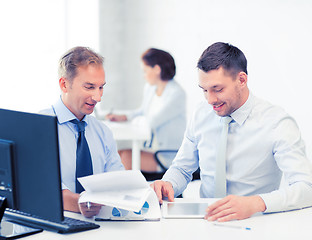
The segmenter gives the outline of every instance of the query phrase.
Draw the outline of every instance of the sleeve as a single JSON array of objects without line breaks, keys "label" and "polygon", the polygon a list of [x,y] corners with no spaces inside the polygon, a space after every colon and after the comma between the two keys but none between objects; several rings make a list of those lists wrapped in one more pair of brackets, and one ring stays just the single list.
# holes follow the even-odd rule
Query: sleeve
[{"label": "sleeve", "polygon": [[197,142],[194,135],[193,126],[193,120],[191,120],[187,127],[183,141],[181,146],[172,164],[165,174],[162,179],[163,181],[167,181],[171,183],[173,187],[175,197],[179,195],[184,191],[188,184],[192,179],[192,174],[198,169],[199,165],[199,159],[198,155]]},{"label": "sleeve", "polygon": [[105,167],[104,172],[115,171],[124,170],[124,167],[122,163],[119,155],[117,150],[117,146],[112,134],[111,130],[107,128],[105,132],[106,134],[105,153],[106,153],[107,161],[105,165]]},{"label": "sleeve", "polygon": [[312,166],[305,154],[305,147],[295,120],[289,116],[285,116],[278,122],[273,130],[274,142],[273,151],[274,157],[279,167],[283,173],[284,182],[279,189],[270,193],[262,194],[260,196],[264,201],[266,205],[266,212],[276,212],[304,208],[312,205]]},{"label": "sleeve", "polygon": [[62,190],[69,190],[69,189],[63,182],[62,180]]}]

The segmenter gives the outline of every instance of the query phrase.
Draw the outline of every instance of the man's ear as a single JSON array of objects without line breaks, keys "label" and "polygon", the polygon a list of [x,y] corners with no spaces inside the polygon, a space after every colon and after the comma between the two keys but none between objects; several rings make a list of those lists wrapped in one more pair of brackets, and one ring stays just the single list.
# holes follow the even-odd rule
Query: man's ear
[{"label": "man's ear", "polygon": [[246,73],[244,72],[239,72],[238,76],[240,83],[241,86],[246,86],[247,84],[248,77]]},{"label": "man's ear", "polygon": [[62,76],[59,80],[59,85],[61,89],[62,92],[65,93],[68,91],[69,84],[67,79],[63,77]]}]

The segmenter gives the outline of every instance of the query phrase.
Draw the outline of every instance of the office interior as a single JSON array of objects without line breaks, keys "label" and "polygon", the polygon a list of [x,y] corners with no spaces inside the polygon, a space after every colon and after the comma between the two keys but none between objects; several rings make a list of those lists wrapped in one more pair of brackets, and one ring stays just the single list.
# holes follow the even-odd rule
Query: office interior
[{"label": "office interior", "polygon": [[[196,104],[204,100],[202,91],[198,86],[196,63],[203,50],[213,43],[219,41],[228,42],[240,48],[246,55],[248,63],[249,88],[253,94],[281,106],[296,119],[306,144],[307,157],[312,161],[312,127],[309,119],[312,115],[310,86],[311,78],[310,68],[312,52],[311,43],[312,1],[308,0],[175,0],[13,0],[0,2],[0,42],[1,46],[0,63],[0,108],[37,113],[46,108],[56,101],[60,93],[57,72],[58,59],[68,49],[78,45],[90,47],[105,56],[106,85],[102,99],[96,110],[96,116],[101,119],[107,111],[119,111],[135,109],[141,103],[143,87],[145,83],[140,59],[141,55],[147,48],[154,47],[166,50],[172,54],[175,59],[177,67],[176,79],[187,92],[187,112],[189,118]],[[159,222],[143,224],[133,223],[98,223],[102,226],[98,232],[84,232],[79,235],[66,235],[68,239],[115,237],[117,231],[120,238],[140,239],[149,234],[149,239],[201,238],[205,235],[215,237],[223,236],[242,239],[272,239],[281,237],[288,239],[307,237],[310,233],[311,209],[305,209],[299,212],[293,211],[276,214],[268,214],[262,218],[252,218],[236,223],[230,223],[230,228],[216,227],[204,221],[190,219],[176,222],[163,219]],[[64,239],[64,236],[46,232],[42,235],[29,236],[28,239]],[[231,224],[238,227],[245,226],[252,227],[252,231],[243,231],[232,228]],[[76,214],[70,213],[76,218],[84,218]]]},{"label": "office interior", "polygon": [[27,0],[0,1],[1,44],[2,48],[0,62],[1,69],[0,108],[32,112],[36,112],[47,107],[56,101],[60,92],[58,84],[57,63],[60,56],[68,49],[75,46],[88,46],[102,54],[105,58],[106,82],[102,101],[97,107],[97,117],[103,118],[105,112],[111,110],[118,111],[134,109],[140,105],[144,83],[140,57],[147,48],[152,47],[163,49],[171,53],[175,59],[177,67],[176,79],[186,91],[188,117],[192,114],[195,105],[204,99],[202,92],[198,86],[196,63],[203,50],[216,41],[228,42],[240,48],[246,55],[248,63],[249,86],[253,94],[281,106],[295,118],[301,130],[309,159],[312,160],[312,131],[309,119],[312,115],[310,87],[311,77],[310,73],[312,32],[310,30],[312,2],[308,0],[269,0],[255,1],[241,0],[237,1],[225,0],[221,1],[207,0],[76,0]]}]

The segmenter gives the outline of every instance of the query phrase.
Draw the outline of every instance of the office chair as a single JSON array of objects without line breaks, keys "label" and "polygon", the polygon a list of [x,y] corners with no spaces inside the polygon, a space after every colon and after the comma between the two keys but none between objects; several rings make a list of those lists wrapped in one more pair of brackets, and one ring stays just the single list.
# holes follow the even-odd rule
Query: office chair
[{"label": "office chair", "polygon": [[[142,171],[142,173],[146,179],[147,181],[151,181],[158,180],[162,178],[164,174],[170,166],[178,151],[179,150],[159,150],[154,153],[154,158],[158,165],[160,166],[161,170],[160,172],[146,172]],[[200,172],[199,167],[193,174],[193,179],[191,180],[195,180],[200,179]]]}]

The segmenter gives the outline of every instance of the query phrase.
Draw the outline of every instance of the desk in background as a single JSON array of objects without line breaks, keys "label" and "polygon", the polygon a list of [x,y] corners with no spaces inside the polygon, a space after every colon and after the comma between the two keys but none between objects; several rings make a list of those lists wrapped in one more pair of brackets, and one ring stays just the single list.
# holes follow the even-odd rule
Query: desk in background
[{"label": "desk in background", "polygon": [[141,147],[143,146],[143,142],[150,139],[151,134],[151,130],[144,120],[145,119],[139,118],[141,119],[134,119],[133,121],[121,122],[117,122],[103,121],[103,123],[111,129],[113,133],[114,139],[117,141],[124,140],[128,140],[132,142],[132,169],[135,170],[140,170],[140,166],[141,162],[140,155]]}]

